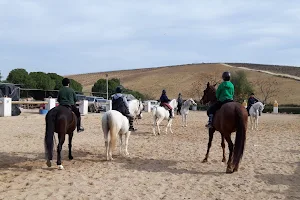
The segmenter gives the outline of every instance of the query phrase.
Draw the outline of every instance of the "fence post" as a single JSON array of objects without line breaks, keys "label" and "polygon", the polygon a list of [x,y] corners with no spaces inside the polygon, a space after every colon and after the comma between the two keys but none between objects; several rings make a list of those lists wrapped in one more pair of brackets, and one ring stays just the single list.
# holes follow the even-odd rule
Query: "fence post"
[{"label": "fence post", "polygon": [[275,99],[273,106],[273,113],[278,113],[278,103]]},{"label": "fence post", "polygon": [[0,100],[2,103],[0,105],[0,117],[4,117],[11,116],[12,112],[12,99],[7,97],[2,97],[4,98],[0,98]]},{"label": "fence post", "polygon": [[88,114],[88,100],[83,100],[79,106],[79,110],[82,115],[84,115]]},{"label": "fence post", "polygon": [[112,100],[107,100],[106,107],[106,111],[108,111],[112,109]]},{"label": "fence post", "polygon": [[45,106],[45,109],[49,111],[50,110],[56,106],[56,99],[51,97],[43,99],[48,102]]}]

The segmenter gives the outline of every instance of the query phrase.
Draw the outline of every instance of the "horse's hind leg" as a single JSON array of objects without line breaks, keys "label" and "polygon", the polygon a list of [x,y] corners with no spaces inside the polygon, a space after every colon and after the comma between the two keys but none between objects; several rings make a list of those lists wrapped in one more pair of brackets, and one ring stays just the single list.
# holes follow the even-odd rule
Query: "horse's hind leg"
[{"label": "horse's hind leg", "polygon": [[225,138],[228,144],[229,150],[229,156],[228,160],[227,165],[226,173],[231,173],[233,172],[232,165],[232,158],[233,150],[234,146],[231,139],[230,134],[226,134],[228,135],[225,135]]},{"label": "horse's hind leg", "polygon": [[61,159],[62,155],[61,156],[62,147],[64,143],[65,139],[65,135],[64,133],[62,134],[60,133],[59,135],[58,133],[59,143],[57,147],[57,164],[59,169],[63,169],[63,167],[61,163]]},{"label": "horse's hind leg", "polygon": [[69,133],[69,138],[68,136],[69,142],[68,146],[69,148],[69,159],[72,160],[73,159],[72,152],[72,144],[73,132],[71,133]]},{"label": "horse's hind leg", "polygon": [[205,157],[202,162],[205,163],[203,162],[207,162],[209,154],[210,148],[211,148],[211,144],[213,139],[213,135],[215,131],[213,128],[210,128],[209,131],[209,140],[207,148],[207,152]]},{"label": "horse's hind leg", "polygon": [[123,146],[122,134],[119,134],[119,153],[121,156],[122,152],[122,144]]},{"label": "horse's hind leg", "polygon": [[128,147],[129,137],[131,133],[129,130],[125,135],[125,155],[128,156],[129,155],[128,151]]},{"label": "horse's hind leg", "polygon": [[221,146],[223,151],[223,157],[222,162],[226,162],[225,150],[225,146],[224,137],[221,133],[222,140],[221,142]]}]

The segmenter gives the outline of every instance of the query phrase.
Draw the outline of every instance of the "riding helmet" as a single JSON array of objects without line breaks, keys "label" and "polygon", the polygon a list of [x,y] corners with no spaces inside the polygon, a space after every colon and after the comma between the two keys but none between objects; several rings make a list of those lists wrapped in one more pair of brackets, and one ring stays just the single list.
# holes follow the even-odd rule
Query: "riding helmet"
[{"label": "riding helmet", "polygon": [[70,84],[70,80],[68,78],[64,78],[62,81],[62,85],[64,86],[68,86]]},{"label": "riding helmet", "polygon": [[116,93],[122,93],[122,87],[121,86],[117,86],[116,91]]},{"label": "riding helmet", "polygon": [[230,80],[230,76],[231,76],[230,72],[229,72],[225,71],[227,72],[223,72],[222,77],[224,81],[229,81]]}]

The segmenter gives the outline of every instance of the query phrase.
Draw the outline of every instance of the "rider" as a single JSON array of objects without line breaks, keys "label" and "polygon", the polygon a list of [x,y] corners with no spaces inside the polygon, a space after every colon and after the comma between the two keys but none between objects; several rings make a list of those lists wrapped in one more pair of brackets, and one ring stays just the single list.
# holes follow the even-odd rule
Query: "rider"
[{"label": "rider", "polygon": [[130,131],[133,131],[138,130],[133,127],[133,122],[134,118],[132,114],[130,114],[129,110],[129,106],[126,97],[122,94],[122,90],[121,86],[118,86],[116,89],[116,95],[115,93],[112,97],[112,110],[116,110],[118,111],[128,118],[130,127],[129,128]]},{"label": "rider", "polygon": [[62,83],[63,87],[59,90],[57,100],[59,103],[59,105],[65,106],[71,108],[71,109],[75,114],[77,117],[77,132],[80,132],[85,130],[83,129],[85,128],[81,127],[81,116],[79,110],[76,106],[77,98],[75,91],[71,88],[70,87],[70,81],[68,78],[64,78],[62,81]]},{"label": "rider", "polygon": [[181,114],[181,109],[183,101],[181,93],[178,94],[177,103],[178,103],[177,108],[177,116],[179,112],[180,116]]},{"label": "rider", "polygon": [[259,100],[254,97],[254,93],[251,93],[249,98],[248,99],[247,112],[248,110],[248,116],[250,116],[249,111],[251,107],[251,106],[257,102],[259,102]]},{"label": "rider", "polygon": [[233,101],[234,91],[234,86],[230,80],[230,72],[226,72],[228,71],[224,72],[223,72],[222,76],[223,82],[219,85],[217,90],[216,93],[217,102],[210,107],[207,112],[208,117],[209,115],[209,120],[207,125],[205,126],[208,128],[212,128],[213,117],[216,111],[221,108],[222,105],[226,103],[231,102]]},{"label": "rider", "polygon": [[164,88],[162,91],[162,94],[160,98],[160,106],[164,106],[168,107],[170,115],[169,118],[173,118],[172,108],[169,104],[169,103],[171,100],[167,97],[166,92],[166,91]]}]

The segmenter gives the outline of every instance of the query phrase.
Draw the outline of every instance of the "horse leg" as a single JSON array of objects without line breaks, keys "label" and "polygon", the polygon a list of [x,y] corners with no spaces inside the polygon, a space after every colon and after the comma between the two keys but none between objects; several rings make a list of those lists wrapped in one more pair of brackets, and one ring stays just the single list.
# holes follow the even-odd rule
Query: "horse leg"
[{"label": "horse leg", "polygon": [[128,150],[128,145],[129,137],[131,133],[129,130],[125,135],[125,155],[128,156],[129,155]]},{"label": "horse leg", "polygon": [[254,127],[253,128],[254,125],[253,118],[254,117],[250,116],[251,128],[252,131]]},{"label": "horse leg", "polygon": [[233,150],[234,146],[231,139],[231,135],[229,134],[223,134],[226,136],[224,136],[228,144],[229,150],[229,156],[228,160],[227,165],[226,173],[231,173],[233,172],[232,167],[232,158]]},{"label": "horse leg", "polygon": [[185,127],[187,127],[187,114],[185,114]]},{"label": "horse leg", "polygon": [[184,127],[184,114],[182,114],[182,127]]},{"label": "horse leg", "polygon": [[119,134],[119,153],[121,156],[122,152],[122,147],[123,143],[122,138],[122,134]]},{"label": "horse leg", "polygon": [[221,146],[223,150],[223,157],[222,162],[226,162],[225,150],[225,146],[224,137],[221,133],[222,140],[221,142]]},{"label": "horse leg", "polygon": [[62,170],[63,168],[62,163],[61,165],[61,160],[62,154],[61,156],[62,147],[64,143],[65,139],[65,134],[63,133],[62,135],[61,133],[58,135],[59,143],[57,147],[57,161],[58,169]]},{"label": "horse leg", "polygon": [[160,131],[159,124],[162,122],[163,118],[161,118],[157,120],[156,124],[158,131],[158,135],[160,135]]},{"label": "horse leg", "polygon": [[156,135],[155,131],[157,122],[157,118],[154,116],[153,121],[153,135],[156,136]]},{"label": "horse leg", "polygon": [[256,123],[255,121],[256,127],[255,129],[258,130],[258,115],[256,118]]},{"label": "horse leg", "polygon": [[209,154],[210,148],[211,148],[211,144],[213,139],[213,134],[214,136],[215,129],[211,128],[209,130],[209,140],[207,148],[207,152],[205,157],[202,162],[204,163],[207,162]]},{"label": "horse leg", "polygon": [[[170,119],[168,123],[167,128],[170,127],[169,128],[171,133],[173,134],[172,127],[171,129],[172,123],[172,119]],[[167,129],[166,130],[166,135],[167,133]]]},{"label": "horse leg", "polygon": [[68,146],[69,148],[69,159],[72,160],[73,158],[72,153],[71,149],[72,151],[72,144],[73,132],[71,133],[69,133],[69,138],[68,136],[69,142]]}]

